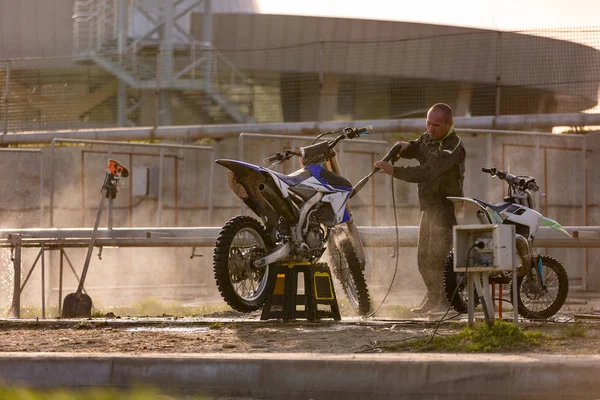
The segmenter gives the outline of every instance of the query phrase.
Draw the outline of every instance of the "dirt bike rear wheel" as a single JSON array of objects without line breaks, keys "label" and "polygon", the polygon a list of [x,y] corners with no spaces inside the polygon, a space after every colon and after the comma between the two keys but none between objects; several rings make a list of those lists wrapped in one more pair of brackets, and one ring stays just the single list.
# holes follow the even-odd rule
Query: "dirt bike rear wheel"
[{"label": "dirt bike rear wheel", "polygon": [[352,241],[345,230],[340,228],[331,230],[328,243],[329,264],[335,276],[341,284],[345,294],[355,312],[362,316],[367,315],[371,309],[371,303],[369,293],[364,275],[364,267],[360,261],[354,248]]},{"label": "dirt bike rear wheel", "polygon": [[[444,269],[444,291],[447,300],[453,310],[459,313],[468,313],[468,291],[466,274],[454,272],[454,249],[448,254]],[[474,302],[475,307],[479,304],[479,300],[475,295]]]},{"label": "dirt bike rear wheel", "polygon": [[[518,297],[518,312],[522,317],[530,319],[546,319],[551,317],[557,313],[564,304],[568,295],[569,285],[567,273],[563,265],[555,259],[546,255],[541,256],[543,274],[547,286],[545,291],[541,292],[536,290],[537,284],[531,282],[531,278],[527,275],[517,277]],[[510,295],[512,300],[513,292],[513,286],[511,285]]]},{"label": "dirt bike rear wheel", "polygon": [[225,301],[232,309],[242,312],[251,312],[261,308],[267,296],[268,266],[256,269],[250,262],[267,254],[271,247],[269,238],[264,227],[254,218],[247,216],[236,216],[228,221],[221,230],[217,239],[213,256],[213,264],[214,274],[218,290]]}]

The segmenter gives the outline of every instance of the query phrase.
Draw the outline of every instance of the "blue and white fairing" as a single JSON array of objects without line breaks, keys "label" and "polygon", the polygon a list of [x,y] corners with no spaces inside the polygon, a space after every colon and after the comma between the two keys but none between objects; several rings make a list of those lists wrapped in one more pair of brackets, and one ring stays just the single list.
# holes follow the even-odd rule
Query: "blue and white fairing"
[{"label": "blue and white fairing", "polygon": [[349,220],[350,216],[346,209],[346,204],[349,199],[352,192],[352,184],[344,178],[324,168],[319,164],[310,164],[304,168],[311,173],[311,177],[300,182],[296,187],[304,187],[313,189],[319,192],[326,193],[320,201],[330,203],[333,210],[336,216],[336,222],[341,223]]},{"label": "blue and white fairing", "polygon": [[341,223],[349,220],[350,216],[346,209],[346,204],[349,199],[352,192],[352,184],[346,179],[328,170],[319,164],[310,164],[303,168],[288,175],[277,172],[270,169],[244,162],[235,160],[219,160],[224,165],[233,170],[231,167],[226,165],[223,161],[230,165],[235,163],[239,167],[245,167],[259,172],[268,173],[279,190],[282,197],[287,199],[290,195],[288,190],[291,188],[303,189],[323,193],[323,197],[320,201],[330,204],[335,215],[336,223]]},{"label": "blue and white fairing", "polygon": [[289,175],[282,174],[267,168],[260,168],[270,174],[280,190],[283,197],[289,197],[288,189],[292,187],[300,189],[310,189],[324,194],[320,202],[330,203],[338,224],[349,220],[350,216],[345,207],[352,191],[352,184],[344,178],[324,168],[319,164],[309,164],[304,168]]}]

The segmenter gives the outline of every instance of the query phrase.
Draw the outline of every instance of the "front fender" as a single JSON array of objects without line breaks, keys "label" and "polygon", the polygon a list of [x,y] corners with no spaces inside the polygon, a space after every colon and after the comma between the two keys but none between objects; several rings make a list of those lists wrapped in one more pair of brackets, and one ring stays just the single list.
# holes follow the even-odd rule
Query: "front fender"
[{"label": "front fender", "polygon": [[540,219],[540,226],[547,226],[559,232],[560,232],[569,237],[573,236],[567,231],[557,222],[549,218],[543,217],[541,218]]}]

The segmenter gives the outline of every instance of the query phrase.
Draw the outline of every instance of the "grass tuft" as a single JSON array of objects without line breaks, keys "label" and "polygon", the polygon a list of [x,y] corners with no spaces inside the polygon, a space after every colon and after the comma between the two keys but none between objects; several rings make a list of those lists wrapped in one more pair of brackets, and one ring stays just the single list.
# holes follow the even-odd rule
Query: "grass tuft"
[{"label": "grass tuft", "polygon": [[585,323],[580,321],[576,321],[576,322],[572,324],[568,324],[562,335],[565,338],[585,338],[589,329],[589,325]]},{"label": "grass tuft", "polygon": [[477,323],[472,328],[467,326],[455,334],[447,335],[437,335],[433,338],[427,337],[413,339],[391,346],[386,347],[390,350],[397,350],[419,352],[478,352],[482,353],[524,351],[540,345],[550,337],[537,331],[525,331],[511,323],[496,320],[492,327],[484,323]]},{"label": "grass tuft", "polygon": [[[107,388],[79,389],[55,389],[51,390],[11,387],[0,387],[0,400],[167,400],[179,398],[164,394],[155,389],[149,388],[138,388],[126,390],[125,389]],[[189,396],[185,399],[205,399],[205,397],[197,396]]]},{"label": "grass tuft", "polygon": [[[101,318],[105,318],[109,315],[123,317],[127,316],[132,317],[192,317],[201,316],[217,312],[232,310],[225,302],[209,303],[205,305],[191,307],[177,302],[169,302],[156,298],[151,297],[139,301],[130,305],[109,307],[104,307],[100,305],[93,305],[91,317],[96,319]],[[22,307],[20,313],[20,318],[25,319],[29,319],[42,318],[42,309],[34,307]],[[45,318],[52,318],[61,317],[57,307],[46,307],[45,314]],[[0,315],[8,316],[8,310],[4,310],[0,309]]]}]

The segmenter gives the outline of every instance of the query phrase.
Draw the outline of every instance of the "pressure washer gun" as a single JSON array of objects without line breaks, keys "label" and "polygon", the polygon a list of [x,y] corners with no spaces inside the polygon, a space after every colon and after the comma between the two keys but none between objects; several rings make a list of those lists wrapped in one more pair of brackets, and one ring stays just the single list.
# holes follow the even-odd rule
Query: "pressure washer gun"
[{"label": "pressure washer gun", "polygon": [[128,169],[117,161],[112,159],[108,160],[108,167],[105,178],[102,188],[103,191],[106,190],[106,198],[115,199],[118,190],[118,186],[121,178],[126,178],[130,175]]},{"label": "pressure washer gun", "polygon": [[[381,161],[389,162],[393,162],[397,161],[400,157],[402,146],[402,144],[398,142],[392,147]],[[353,188],[350,198],[351,198],[359,192],[369,180],[371,176],[378,172],[381,168],[374,168],[370,173],[359,181]]]}]

